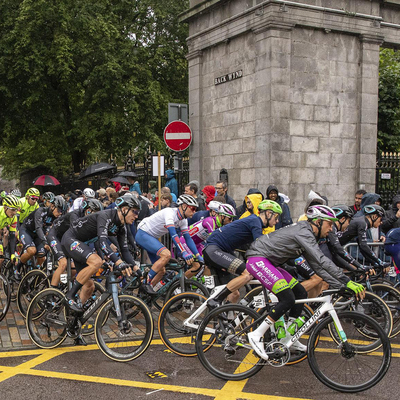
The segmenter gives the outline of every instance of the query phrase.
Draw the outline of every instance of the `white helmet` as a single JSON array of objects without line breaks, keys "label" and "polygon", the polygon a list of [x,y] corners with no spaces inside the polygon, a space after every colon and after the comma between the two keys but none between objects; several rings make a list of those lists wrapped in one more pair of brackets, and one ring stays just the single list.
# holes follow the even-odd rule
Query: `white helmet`
[{"label": "white helmet", "polygon": [[184,204],[198,208],[199,205],[198,205],[197,201],[193,196],[189,195],[181,195],[177,200],[177,202],[176,202],[178,206]]},{"label": "white helmet", "polygon": [[95,193],[93,189],[89,188],[85,188],[83,191],[83,195],[87,198],[95,198]]},{"label": "white helmet", "polygon": [[232,205],[226,204],[222,204],[219,206],[218,213],[218,214],[232,218],[235,216],[236,216],[236,212]]},{"label": "white helmet", "polygon": [[214,201],[210,201],[208,205],[209,209],[213,211],[218,212],[219,207],[222,203],[212,200]]}]

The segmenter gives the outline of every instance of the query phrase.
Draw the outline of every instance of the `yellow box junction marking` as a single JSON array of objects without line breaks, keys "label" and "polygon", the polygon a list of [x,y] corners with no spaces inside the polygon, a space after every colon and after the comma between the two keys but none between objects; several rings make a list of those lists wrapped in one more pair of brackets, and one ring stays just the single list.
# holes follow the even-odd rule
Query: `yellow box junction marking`
[{"label": "yellow box junction marking", "polygon": [[[66,353],[94,350],[98,350],[98,346],[95,344],[79,348],[73,346],[54,349],[39,349],[16,351],[0,352],[0,358],[27,356],[37,355],[37,357],[13,367],[5,366],[0,366],[0,383],[8,379],[18,375],[24,375],[35,376],[93,383],[108,384],[118,386],[131,387],[152,390],[158,390],[162,389],[165,391],[191,394],[208,396],[217,400],[232,400],[236,399],[257,400],[308,400],[297,398],[276,396],[242,392],[248,380],[236,381],[229,381],[220,389],[212,389],[196,387],[189,387],[176,385],[156,384],[158,383],[136,381],[85,375],[33,369],[41,364]],[[151,345],[158,345],[163,344],[161,340],[153,340]],[[156,374],[165,375],[160,372],[155,373]]]}]

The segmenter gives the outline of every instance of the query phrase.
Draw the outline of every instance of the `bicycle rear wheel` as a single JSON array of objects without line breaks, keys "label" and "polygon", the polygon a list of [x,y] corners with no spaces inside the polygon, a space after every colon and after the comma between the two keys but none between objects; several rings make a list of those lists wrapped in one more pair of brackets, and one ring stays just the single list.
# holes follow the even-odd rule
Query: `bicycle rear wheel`
[{"label": "bicycle rear wheel", "polygon": [[17,305],[20,312],[23,317],[26,318],[26,314],[30,303],[35,296],[41,291],[50,287],[50,282],[49,282],[47,274],[41,270],[32,270],[27,273],[23,278],[20,283],[18,287],[17,296]]},{"label": "bicycle rear wheel", "polygon": [[54,348],[61,344],[67,336],[67,321],[66,312],[64,304],[64,294],[56,289],[50,288],[42,291],[36,295],[29,305],[26,316],[26,324],[28,333],[32,341],[40,348]]},{"label": "bicycle rear wheel", "polygon": [[1,273],[0,274],[0,321],[2,321],[5,317],[7,313],[10,306],[11,300],[11,295],[9,285],[9,283],[5,276]]},{"label": "bicycle rear wheel", "polygon": [[217,308],[208,314],[202,322],[198,330],[196,338],[196,349],[199,359],[204,367],[212,374],[220,379],[229,380],[240,380],[248,378],[257,373],[264,365],[265,361],[261,359],[254,351],[248,341],[247,333],[254,328],[248,327],[261,316],[251,308],[237,304],[228,304]]},{"label": "bicycle rear wheel", "polygon": [[[341,311],[338,315],[348,342],[343,341],[337,332],[332,317],[327,317],[321,320],[312,331],[308,343],[308,357],[310,368],[318,379],[327,386],[335,390],[343,392],[354,393],[366,390],[377,384],[384,376],[389,368],[391,357],[391,349],[388,337],[379,324],[373,319],[365,314],[349,311]],[[374,338],[367,338],[362,334],[363,326],[374,331]],[[326,330],[334,333],[335,339],[326,336]],[[382,349],[378,352],[373,350],[381,345]]]},{"label": "bicycle rear wheel", "polygon": [[118,295],[122,317],[122,321],[118,324],[113,298],[107,301],[98,313],[95,324],[95,335],[96,341],[100,349],[106,356],[115,361],[125,362],[133,360],[139,357],[150,345],[153,335],[154,328],[152,316],[150,311],[146,304],[141,300],[133,296],[127,295]]},{"label": "bicycle rear wheel", "polygon": [[197,355],[195,347],[195,339],[198,326],[208,312],[207,308],[203,311],[193,323],[197,325],[197,328],[184,327],[183,322],[193,314],[208,299],[200,294],[188,292],[184,292],[173,297],[167,301],[160,313],[158,320],[158,329],[161,339],[166,347],[176,354],[183,356],[189,357]]}]

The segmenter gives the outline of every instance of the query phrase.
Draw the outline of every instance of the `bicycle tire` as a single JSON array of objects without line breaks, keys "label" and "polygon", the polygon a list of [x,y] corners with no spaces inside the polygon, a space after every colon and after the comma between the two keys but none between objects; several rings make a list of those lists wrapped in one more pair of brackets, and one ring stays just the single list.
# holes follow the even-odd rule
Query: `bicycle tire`
[{"label": "bicycle tire", "polygon": [[26,316],[26,325],[29,336],[34,344],[39,347],[45,349],[54,348],[58,346],[66,339],[67,335],[66,326],[67,328],[67,315],[64,304],[64,294],[60,291],[54,288],[50,288],[42,291],[36,295],[29,305]]},{"label": "bicycle tire", "polygon": [[[154,327],[152,315],[147,305],[141,300],[134,296],[126,295],[119,295],[120,308],[125,315],[124,322],[125,324],[123,332],[118,326],[115,313],[111,311],[114,307],[114,302],[112,298],[105,303],[98,313],[95,324],[95,335],[96,341],[101,351],[109,358],[115,361],[124,362],[132,361],[142,355],[149,346],[153,337]],[[131,332],[133,337],[129,339],[126,338]],[[144,325],[145,333],[141,330]]]},{"label": "bicycle tire", "polygon": [[[158,322],[158,329],[160,337],[165,346],[174,353],[181,356],[189,357],[193,357],[197,355],[195,344],[195,339],[197,328],[184,327],[183,322],[201,305],[207,300],[207,297],[197,293],[189,292],[183,292],[171,298],[166,302],[159,315]],[[199,322],[203,319],[208,312],[207,308],[203,313],[199,315]]]},{"label": "bicycle tire", "polygon": [[[311,332],[308,342],[308,359],[310,367],[315,376],[325,385],[340,392],[353,393],[359,392],[369,389],[378,383],[385,375],[389,367],[391,359],[391,349],[388,337],[379,324],[372,318],[364,314],[351,311],[343,311],[337,313],[346,336],[349,349],[348,351],[342,341],[338,345],[335,341],[323,336],[324,330],[336,331],[333,320],[331,316],[322,319]],[[368,325],[369,329],[374,329],[377,339],[366,339],[360,332],[360,325]],[[373,341],[380,341],[382,348],[379,352],[374,352],[375,345]],[[333,378],[331,374],[337,374],[338,378]]]},{"label": "bicycle tire", "polygon": [[393,326],[392,331],[389,338],[393,338],[400,333],[400,290],[392,286],[384,284],[373,284],[371,286],[373,293],[374,293],[383,299],[388,306],[392,314],[393,322]]},{"label": "bicycle tire", "polygon": [[[392,314],[389,308],[385,302],[378,296],[372,292],[366,291],[364,300],[356,305],[355,306],[354,302],[348,305],[342,310],[346,309],[348,310],[361,312],[374,318],[381,326],[387,335],[390,336],[392,331],[393,325],[393,319]],[[337,304],[344,299],[340,296],[334,303],[335,309],[337,309]],[[371,333],[369,333],[367,327],[364,330],[364,334],[367,338]]]},{"label": "bicycle tire", "polygon": [[[249,344],[247,338],[247,332],[240,334],[239,340],[234,340],[241,345],[232,345],[232,351],[235,354],[228,354],[225,348],[226,340],[229,340],[229,336],[236,335],[260,317],[256,311],[248,307],[238,304],[228,304],[217,308],[209,313],[201,323],[196,336],[196,349],[198,357],[203,366],[213,375],[224,380],[233,380],[235,381],[249,378],[255,374],[264,366],[265,362],[254,351]],[[235,326],[235,320],[241,322]],[[212,336],[212,345],[209,344]],[[238,328],[238,333],[235,333]]]},{"label": "bicycle tire", "polygon": [[35,296],[42,290],[50,287],[50,283],[47,274],[41,270],[30,270],[22,279],[18,287],[17,294],[17,303],[18,309],[23,318],[26,318],[26,314],[30,303]]},{"label": "bicycle tire", "polygon": [[2,321],[5,317],[6,316],[10,306],[11,302],[11,295],[9,287],[9,283],[5,276],[1,273],[0,274],[0,321]]},{"label": "bicycle tire", "polygon": [[210,294],[206,286],[200,282],[195,280],[185,278],[183,290],[181,287],[180,281],[176,279],[168,289],[164,298],[164,304],[171,298],[180,293],[187,292],[195,292],[203,295],[208,298]]}]

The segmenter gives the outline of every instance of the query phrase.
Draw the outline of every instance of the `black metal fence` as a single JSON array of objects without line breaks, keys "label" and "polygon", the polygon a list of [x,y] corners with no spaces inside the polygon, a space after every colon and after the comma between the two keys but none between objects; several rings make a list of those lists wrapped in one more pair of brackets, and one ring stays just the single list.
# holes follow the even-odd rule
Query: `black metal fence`
[{"label": "black metal fence", "polygon": [[400,153],[393,153],[383,152],[378,155],[376,169],[376,193],[380,194],[383,201],[382,207],[389,208],[392,203],[392,199],[397,193],[400,188]]}]

